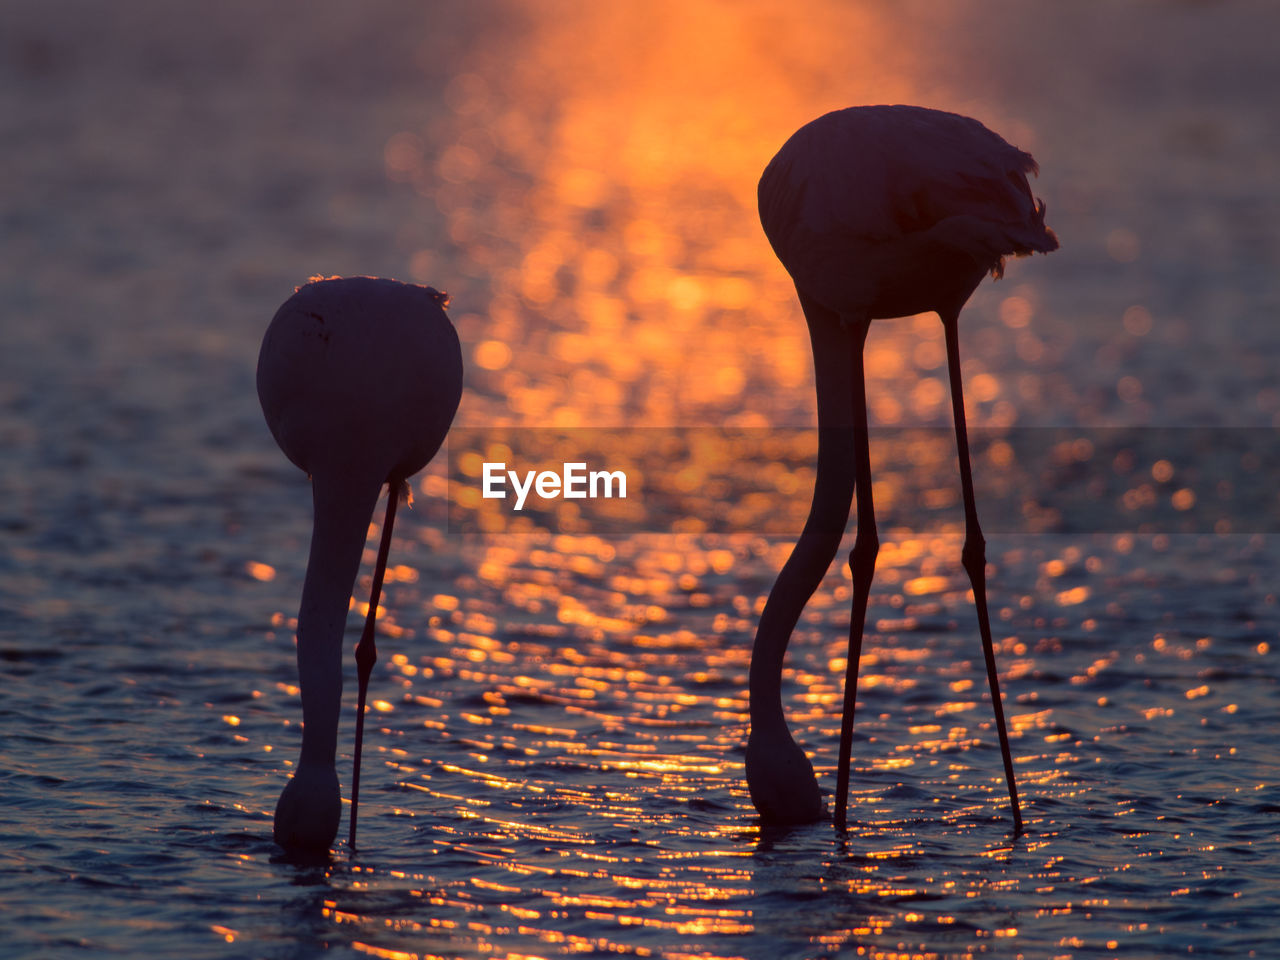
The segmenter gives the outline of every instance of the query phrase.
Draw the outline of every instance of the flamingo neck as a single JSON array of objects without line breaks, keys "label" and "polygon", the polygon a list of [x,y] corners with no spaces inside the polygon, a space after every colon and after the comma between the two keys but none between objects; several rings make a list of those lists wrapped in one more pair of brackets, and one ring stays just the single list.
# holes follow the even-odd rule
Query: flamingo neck
[{"label": "flamingo neck", "polygon": [[317,476],[313,478],[314,526],[298,621],[297,658],[303,717],[303,731],[300,765],[317,764],[332,768],[335,762],[337,734],[341,704],[343,639],[353,586],[361,561],[369,523],[381,486],[381,482],[358,482],[349,477]]},{"label": "flamingo neck", "polygon": [[754,730],[787,729],[781,699],[781,675],[788,637],[784,635],[780,642],[775,633],[767,628],[768,624],[762,623],[758,631],[751,658],[749,673],[749,709],[751,725]]}]

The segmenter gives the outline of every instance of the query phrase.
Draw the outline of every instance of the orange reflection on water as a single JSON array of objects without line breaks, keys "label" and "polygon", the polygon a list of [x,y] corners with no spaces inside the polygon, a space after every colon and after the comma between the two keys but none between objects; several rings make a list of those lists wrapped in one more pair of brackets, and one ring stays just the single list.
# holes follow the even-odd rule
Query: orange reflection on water
[{"label": "orange reflection on water", "polygon": [[[784,15],[768,4],[705,1],[649,4],[513,4],[527,23],[519,35],[476,52],[445,94],[455,120],[455,136],[434,154],[413,130],[395,134],[385,144],[387,175],[433,198],[445,216],[459,271],[482,282],[487,302],[469,302],[457,322],[468,352],[468,380],[492,402],[464,404],[462,423],[581,425],[625,423],[670,424],[719,413],[742,425],[776,422],[778,411],[810,410],[808,342],[795,318],[794,293],[758,228],[754,189],[762,167],[794,129],[817,114],[858,102],[909,102],[904,49],[892,43],[880,12],[835,2],[818,3],[804,18]],[[425,251],[418,261],[423,270],[438,270],[438,252]],[[901,363],[882,350],[884,372],[899,374]]]}]

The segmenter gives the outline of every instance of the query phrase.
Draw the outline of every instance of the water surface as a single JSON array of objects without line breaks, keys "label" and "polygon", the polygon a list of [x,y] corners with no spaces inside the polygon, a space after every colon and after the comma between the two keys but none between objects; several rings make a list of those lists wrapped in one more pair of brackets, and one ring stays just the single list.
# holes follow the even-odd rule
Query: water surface
[{"label": "water surface", "polygon": [[[0,370],[1,856],[5,956],[375,957],[627,955],[673,957],[1262,955],[1280,909],[1277,839],[1277,543],[1270,526],[1231,498],[1261,483],[1224,459],[1209,485],[1192,452],[1145,428],[1247,429],[1266,471],[1277,425],[1276,220],[1274,13],[1263,3],[1026,9],[1013,4],[531,4],[511,3],[177,8],[162,4],[10,4],[0,47],[0,133],[16,190],[5,203]],[[961,324],[969,414],[980,429],[1124,429],[1148,438],[1137,455],[1084,458],[1061,477],[1101,475],[1120,508],[1092,526],[1007,527],[987,537],[996,642],[1027,831],[1014,840],[967,585],[954,464],[879,445],[877,500],[930,503],[931,516],[884,528],[862,665],[850,828],[763,829],[745,791],[746,677],[755,619],[792,540],[775,531],[464,534],[448,526],[446,458],[430,466],[396,532],[371,698],[359,848],[311,865],[288,862],[270,840],[271,808],[297,754],[299,713],[292,636],[311,516],[306,483],[271,444],[253,390],[257,343],[276,305],[310,274],[382,273],[448,288],[469,374],[458,425],[472,430],[684,428],[794,431],[814,420],[808,349],[795,297],[754,222],[754,181],[767,158],[800,122],[851,102],[918,102],[974,114],[1037,156],[1059,253],[1011,263],[1006,280],[982,287]],[[850,583],[833,568],[794,635],[783,691],[794,732],[832,788]],[[876,325],[867,348],[872,421],[885,431],[948,426],[940,327],[930,316]],[[769,477],[780,503],[804,502],[810,478],[799,463]],[[1139,522],[1152,502],[1170,519],[1222,503],[1228,524]],[[339,771],[349,780],[350,688]],[[723,499],[761,494],[755,471]]]}]

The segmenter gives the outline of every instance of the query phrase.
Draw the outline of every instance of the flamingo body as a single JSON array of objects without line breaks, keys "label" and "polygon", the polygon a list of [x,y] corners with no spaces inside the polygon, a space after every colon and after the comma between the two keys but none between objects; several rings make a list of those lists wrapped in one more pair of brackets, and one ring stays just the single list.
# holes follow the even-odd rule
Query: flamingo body
[{"label": "flamingo body", "polygon": [[[1057,239],[1044,223],[1045,206],[1032,195],[1025,175],[1039,171],[1034,159],[972,118],[915,106],[866,106],[831,112],[805,125],[793,134],[766,167],[757,189],[762,224],[773,249],[802,291],[841,315],[887,318],[937,310],[963,294],[962,305],[984,273],[1002,276],[1004,256],[1056,250]],[[922,248],[925,237],[935,242]]]},{"label": "flamingo body", "polygon": [[813,345],[820,443],[814,495],[805,529],[773,587],[757,628],[749,679],[751,728],[745,756],[750,797],[764,820],[785,823],[819,820],[825,810],[811,763],[789,733],[781,705],[781,669],[791,632],[838,549],[855,491],[857,495],[857,537],[850,559],[854,583],[835,814],[844,823],[858,664],[870,585],[878,550],[869,462],[863,348],[871,320],[936,311],[944,324],[966,520],[966,539],[961,558],[971,578],[1017,832],[1021,821],[996,676],[985,593],[985,548],[976,513],[964,417],[956,328],[959,311],[985,275],[1002,276],[1005,257],[1056,250],[1059,241],[1044,222],[1045,206],[1031,194],[1026,174],[1038,171],[1034,159],[969,117],[913,106],[868,106],[835,111],[806,124],[790,137],[763,171],[758,190],[760,220],[773,249],[795,282]]},{"label": "flamingo body", "polygon": [[[275,840],[288,849],[327,849],[336,835],[342,808],[335,759],[342,684],[341,654],[351,591],[360,565],[371,515],[383,484],[389,484],[394,499],[402,483],[431,459],[442,443],[460,402],[463,366],[458,338],[442,307],[447,298],[433,289],[382,279],[360,277],[317,281],[303,286],[280,307],[264,335],[257,370],[258,393],[269,428],[288,458],[311,476],[314,502],[314,528],[298,619],[297,654],[304,725],[300,760],[276,807]],[[384,530],[384,544],[389,542],[389,522]],[[381,565],[374,581],[381,584]]]},{"label": "flamingo body", "polygon": [[459,340],[443,309],[444,295],[431,288],[376,277],[333,278],[306,284],[279,308],[263,338],[257,377],[259,397],[271,432],[289,459],[310,475],[330,471],[373,473],[403,479],[418,471],[437,453],[460,402],[462,370]]}]

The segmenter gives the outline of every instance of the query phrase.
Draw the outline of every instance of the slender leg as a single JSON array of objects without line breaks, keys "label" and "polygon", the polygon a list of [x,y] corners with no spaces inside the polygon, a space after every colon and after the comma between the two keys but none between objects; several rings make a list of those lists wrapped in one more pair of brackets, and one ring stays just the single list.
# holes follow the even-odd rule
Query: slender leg
[{"label": "slender leg", "polygon": [[860,657],[866,612],[879,544],[875,521],[870,468],[868,424],[863,361],[864,346],[870,323],[864,320],[860,329],[854,328],[849,360],[853,375],[851,391],[852,398],[857,510],[857,532],[850,558],[853,591],[839,753],[835,818],[837,826],[844,826],[846,819],[850,760]]},{"label": "slender leg", "polygon": [[985,572],[985,541],[978,522],[969,452],[958,347],[958,311],[943,316],[948,364],[948,372],[957,440],[966,526],[965,542],[962,551],[962,562],[972,583],[992,701],[996,720],[1004,767],[1010,795],[1016,835],[1022,833],[1022,821],[1002,702],[999,689],[987,603]]},{"label": "slender leg", "polygon": [[355,651],[358,674],[358,700],[353,760],[350,825],[348,844],[354,849],[356,836],[362,743],[368,681],[377,658],[374,635],[377,610],[388,557],[397,503],[399,496],[399,482],[392,481],[389,485],[387,507],[372,584],[368,610],[362,636]]},{"label": "slender leg", "polygon": [[808,759],[793,740],[787,728],[781,702],[781,671],[790,636],[807,602],[825,574],[841,542],[854,491],[853,454],[850,440],[849,375],[847,364],[849,333],[836,316],[801,295],[814,351],[819,427],[818,463],[813,499],[804,529],[772,589],[760,619],[752,651],[749,678],[751,729],[746,752],[746,773],[752,800],[763,819],[774,822],[810,822],[822,816],[822,799]]}]

